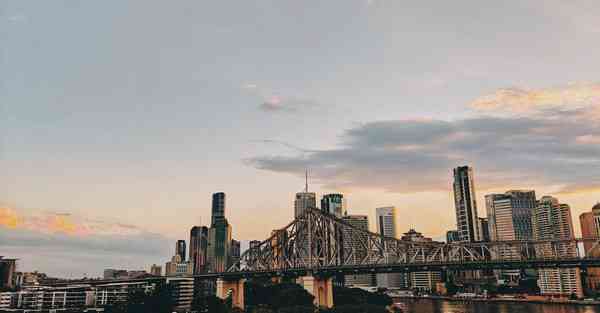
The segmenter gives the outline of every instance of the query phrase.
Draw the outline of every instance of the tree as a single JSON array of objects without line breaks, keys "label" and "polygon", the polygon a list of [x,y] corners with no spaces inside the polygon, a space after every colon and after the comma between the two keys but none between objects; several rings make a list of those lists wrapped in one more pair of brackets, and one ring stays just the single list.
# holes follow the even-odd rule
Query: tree
[{"label": "tree", "polygon": [[226,304],[223,300],[213,295],[209,296],[203,296],[195,297],[192,302],[192,309],[199,312],[216,313],[230,313],[231,309]]}]

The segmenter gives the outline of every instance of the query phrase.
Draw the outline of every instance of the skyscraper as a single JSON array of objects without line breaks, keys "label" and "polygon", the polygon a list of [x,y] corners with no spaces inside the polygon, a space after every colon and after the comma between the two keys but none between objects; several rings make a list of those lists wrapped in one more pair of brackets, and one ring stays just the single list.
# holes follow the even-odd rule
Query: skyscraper
[{"label": "skyscraper", "polygon": [[303,192],[298,192],[295,197],[294,204],[294,217],[296,218],[302,215],[304,211],[308,208],[316,208],[316,193],[308,191],[308,172],[306,172],[306,179],[305,188]]},{"label": "skyscraper", "polygon": [[226,197],[224,192],[217,192],[212,195],[212,200],[211,221],[211,227],[215,222],[216,220],[221,218],[225,218]]},{"label": "skyscraper", "polygon": [[212,207],[211,226],[209,230],[207,261],[208,270],[212,272],[223,272],[227,270],[230,260],[232,233],[232,229],[225,217],[225,196],[224,192],[214,193],[212,199]]},{"label": "skyscraper", "polygon": [[190,231],[190,238],[189,259],[194,265],[194,274],[197,274],[206,272],[208,241],[209,228],[203,226],[194,226]]},{"label": "skyscraper", "polygon": [[459,241],[475,242],[481,240],[480,237],[479,222],[477,212],[476,196],[474,183],[473,172],[472,168],[467,166],[454,168],[454,181],[453,186],[455,203],[457,226],[457,230],[459,233]]},{"label": "skyscraper", "polygon": [[[600,202],[594,206],[590,212],[586,212],[580,215],[580,220],[582,235],[583,238],[600,238]],[[600,289],[600,268],[590,267],[587,271],[586,287],[593,290],[596,289]],[[584,249],[586,256],[596,257],[600,257],[600,246],[594,246],[594,242],[584,242]]]},{"label": "skyscraper", "polygon": [[[367,255],[367,250],[361,242],[360,237],[348,238],[353,236],[344,233],[344,250],[348,253],[353,250],[353,256],[357,262]],[[345,275],[344,282],[346,286],[373,286],[375,283],[375,278],[373,274],[358,274],[354,275]],[[365,231],[369,231],[369,221],[367,215],[344,215],[343,220],[354,227]],[[366,232],[363,240],[366,240]]]},{"label": "skyscraper", "polygon": [[[567,204],[561,204],[555,197],[545,196],[539,200],[532,216],[533,235],[535,240],[568,240],[574,238],[574,234],[570,208]],[[538,285],[543,295],[567,297],[575,293],[579,298],[583,296],[580,271],[578,268],[545,268],[539,270],[539,274]],[[561,257],[577,257],[577,248],[575,243],[568,242],[543,245],[537,245],[535,253],[539,257],[551,257],[557,254]]]},{"label": "skyscraper", "polygon": [[[502,194],[490,194],[485,197],[489,229],[490,241],[533,240],[533,235],[531,218],[536,206],[536,198],[535,191],[531,190],[519,191],[521,190],[512,190]],[[511,282],[518,282],[521,276],[521,271],[517,270],[497,270],[495,272],[497,279],[506,279]],[[502,258],[509,259],[519,259],[521,252],[513,248],[504,248],[498,252]]]},{"label": "skyscraper", "polygon": [[342,218],[342,216],[345,211],[345,201],[342,194],[327,194],[322,197],[321,202],[321,210],[324,212],[336,216],[334,217]]},{"label": "skyscraper", "polygon": [[240,241],[239,241],[232,239],[231,242],[230,253],[230,257],[229,266],[233,265],[234,264],[240,260],[241,252],[241,246]]},{"label": "skyscraper", "polygon": [[[397,238],[396,211],[396,207],[381,207],[376,209],[377,232],[380,234],[387,237]],[[377,274],[376,277],[378,287],[391,288],[407,288],[406,275],[399,273],[391,273],[389,274]]]},{"label": "skyscraper", "polygon": [[185,240],[178,240],[176,243],[176,249],[175,254],[180,256],[181,260],[181,262],[185,262],[186,258],[186,244]]},{"label": "skyscraper", "polygon": [[446,241],[447,243],[451,243],[459,241],[458,238],[458,231],[456,230],[450,230],[446,232]]}]

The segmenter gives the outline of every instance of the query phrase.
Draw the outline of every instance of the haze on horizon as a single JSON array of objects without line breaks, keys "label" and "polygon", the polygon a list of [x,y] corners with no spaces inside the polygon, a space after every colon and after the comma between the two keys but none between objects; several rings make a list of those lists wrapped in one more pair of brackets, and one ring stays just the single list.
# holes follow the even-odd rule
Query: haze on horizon
[{"label": "haze on horizon", "polygon": [[341,192],[348,200],[349,213],[374,215],[375,207],[393,205],[398,208],[400,232],[413,228],[435,239],[456,226],[451,187],[451,168],[465,164],[474,166],[480,215],[485,216],[484,194],[516,189],[535,189],[538,197],[550,193],[571,206],[577,231],[579,215],[600,200],[600,2],[591,0],[538,0],[491,3],[468,1],[408,3],[388,0],[277,1],[99,1],[95,2],[2,0],[0,7],[0,169],[0,255],[20,258],[21,270],[38,270],[65,277],[96,276],[106,267],[147,268],[154,263],[163,264],[173,253],[175,239],[188,239],[190,226],[209,223],[211,193],[223,190],[227,195],[227,215],[237,240],[265,239],[271,230],[287,224],[293,217],[293,193],[303,190],[305,168],[311,170],[311,190],[318,193]]}]

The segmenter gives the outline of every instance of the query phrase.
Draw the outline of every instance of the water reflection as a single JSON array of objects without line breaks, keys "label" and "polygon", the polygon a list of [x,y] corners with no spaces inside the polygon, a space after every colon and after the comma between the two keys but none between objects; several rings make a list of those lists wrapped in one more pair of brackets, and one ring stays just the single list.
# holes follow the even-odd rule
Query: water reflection
[{"label": "water reflection", "polygon": [[455,302],[421,299],[423,300],[405,301],[409,313],[600,313],[600,306],[586,306],[572,305],[550,304],[518,303],[473,302]]}]

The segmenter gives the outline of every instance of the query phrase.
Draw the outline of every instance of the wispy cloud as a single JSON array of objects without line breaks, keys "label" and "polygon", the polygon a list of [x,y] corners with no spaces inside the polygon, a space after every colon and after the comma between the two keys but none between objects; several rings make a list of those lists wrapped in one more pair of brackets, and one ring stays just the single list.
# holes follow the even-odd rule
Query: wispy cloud
[{"label": "wispy cloud", "polygon": [[518,87],[498,89],[494,93],[477,98],[470,105],[476,109],[490,112],[510,112],[525,113],[547,109],[553,109],[557,108],[568,109],[587,108],[596,106],[600,106],[600,83],[573,83],[565,86],[542,89],[530,89]]},{"label": "wispy cloud", "polygon": [[309,98],[275,91],[269,88],[262,87],[254,83],[244,83],[241,88],[245,91],[259,98],[261,102],[259,106],[260,109],[266,112],[295,112],[316,107],[320,104],[318,102]]}]

